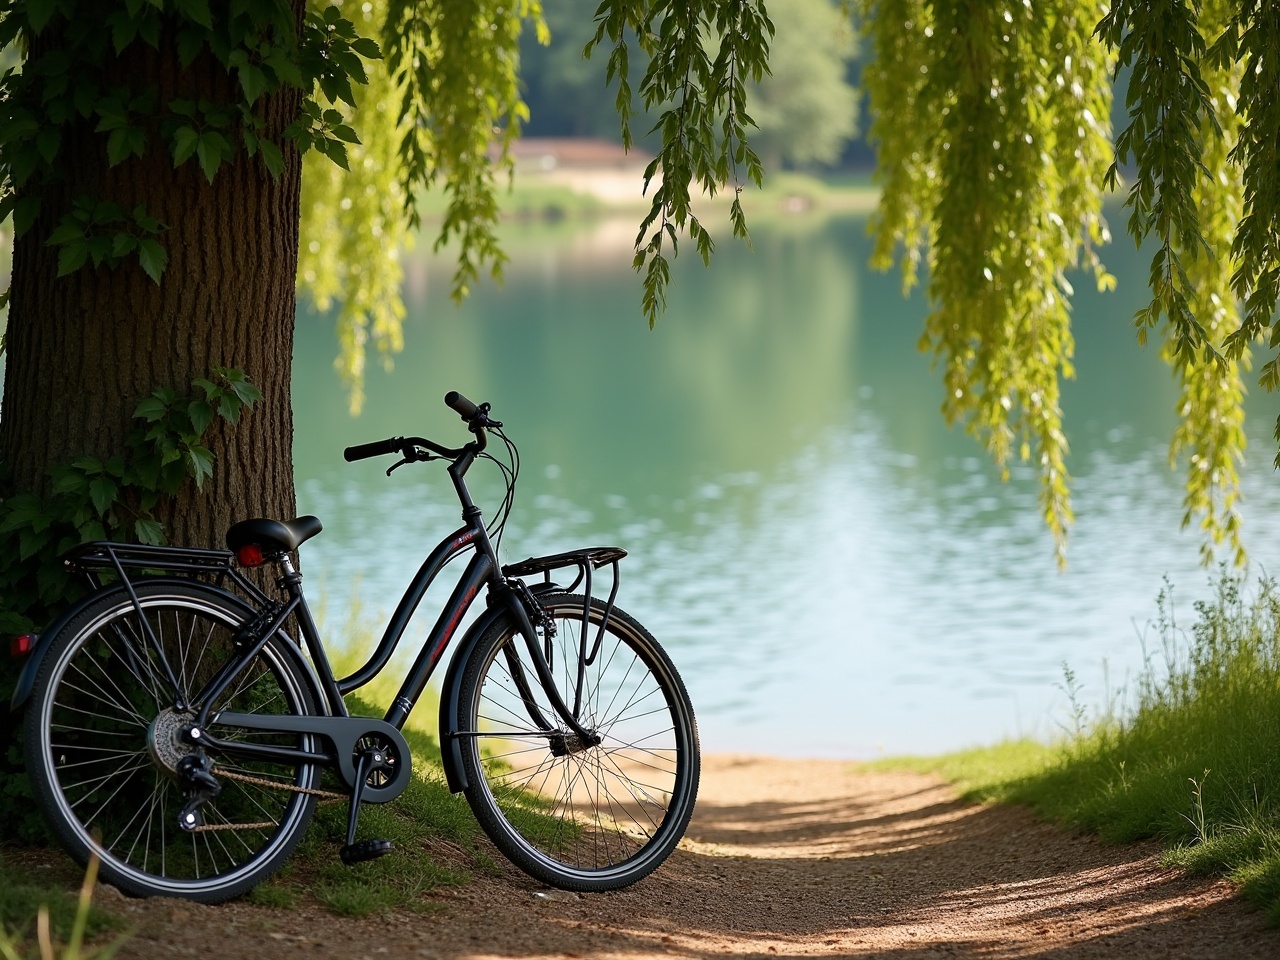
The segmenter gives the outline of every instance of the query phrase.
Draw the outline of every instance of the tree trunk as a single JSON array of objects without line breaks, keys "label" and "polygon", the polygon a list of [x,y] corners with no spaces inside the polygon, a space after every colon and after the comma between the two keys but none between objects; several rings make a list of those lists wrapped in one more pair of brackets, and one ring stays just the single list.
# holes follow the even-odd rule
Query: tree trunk
[{"label": "tree trunk", "polygon": [[[91,120],[65,138],[59,158],[63,179],[42,189],[40,219],[15,245],[0,441],[0,459],[11,466],[13,492],[48,492],[47,468],[90,454],[105,457],[121,453],[138,401],[160,386],[190,394],[192,382],[219,366],[240,368],[263,393],[261,402],[234,427],[216,419],[205,440],[217,458],[213,476],[200,491],[189,480],[175,500],[156,511],[170,542],[219,547],[228,524],[250,516],[294,516],[290,387],[298,245],[300,161],[292,144],[284,144],[285,172],[273,180],[260,157],[247,158],[235,130],[226,131],[237,143],[236,161],[221,166],[210,185],[194,158],[176,170],[167,145],[153,127],[144,156],[108,167],[105,135],[93,133]],[[57,249],[45,244],[50,233],[79,196],[117,203],[127,213],[141,205],[168,228],[159,238],[168,251],[169,263],[158,286],[130,256],[117,268],[87,266],[59,279]],[[236,81],[207,54],[183,69],[167,36],[157,50],[136,42],[110,66],[103,88],[126,83],[136,92],[155,85],[162,107],[174,98],[232,104],[241,97]],[[256,109],[273,140],[297,114],[299,93],[291,91],[259,100]],[[304,0],[291,0],[300,22]]]}]

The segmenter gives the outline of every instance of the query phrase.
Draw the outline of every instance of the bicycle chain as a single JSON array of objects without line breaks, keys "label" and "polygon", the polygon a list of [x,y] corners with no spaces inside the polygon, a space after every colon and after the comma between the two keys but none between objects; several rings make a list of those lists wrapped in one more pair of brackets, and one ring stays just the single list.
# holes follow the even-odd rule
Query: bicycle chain
[{"label": "bicycle chain", "polygon": [[[216,766],[212,769],[215,775],[229,779],[236,780],[268,788],[297,793],[319,796],[321,805],[350,799],[345,795],[331,791],[302,787],[240,773],[234,773]],[[276,821],[241,824],[204,824],[194,828],[189,832],[204,832],[234,830],[249,830],[273,828],[279,826]]]}]

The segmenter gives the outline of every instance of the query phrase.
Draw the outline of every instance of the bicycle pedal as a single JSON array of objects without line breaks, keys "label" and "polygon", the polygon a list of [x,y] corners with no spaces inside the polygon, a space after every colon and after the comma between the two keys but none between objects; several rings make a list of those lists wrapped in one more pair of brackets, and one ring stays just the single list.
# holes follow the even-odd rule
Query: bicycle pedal
[{"label": "bicycle pedal", "polygon": [[392,852],[393,846],[391,841],[383,839],[369,839],[345,845],[339,851],[340,860],[347,866],[376,859]]}]

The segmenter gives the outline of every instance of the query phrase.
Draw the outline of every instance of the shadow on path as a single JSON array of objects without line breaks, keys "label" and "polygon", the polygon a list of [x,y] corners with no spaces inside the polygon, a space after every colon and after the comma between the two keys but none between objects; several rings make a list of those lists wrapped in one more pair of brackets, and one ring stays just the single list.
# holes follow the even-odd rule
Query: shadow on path
[{"label": "shadow on path", "polygon": [[655,876],[621,893],[592,896],[552,894],[510,868],[454,891],[429,895],[428,913],[351,921],[308,907],[288,914],[242,904],[213,908],[157,900],[129,906],[139,930],[120,958],[208,956],[214,936],[218,960],[307,957],[317,960],[399,958],[717,956],[769,957],[846,956],[923,960],[927,958],[1214,958],[1280,958],[1280,932],[1265,927],[1261,915],[1232,898],[1228,884],[1194,880],[1159,867],[1154,847],[1112,847],[1037,821],[1022,808],[969,806],[955,801],[948,787],[914,774],[867,773],[837,762],[713,756],[707,760],[697,813],[681,848]]}]

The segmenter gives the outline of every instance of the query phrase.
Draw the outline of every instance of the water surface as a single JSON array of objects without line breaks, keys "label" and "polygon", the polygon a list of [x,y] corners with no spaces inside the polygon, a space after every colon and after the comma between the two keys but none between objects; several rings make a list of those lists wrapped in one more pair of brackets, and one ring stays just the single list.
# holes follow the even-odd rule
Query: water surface
[{"label": "water surface", "polygon": [[[1035,473],[1021,467],[1003,484],[977,444],[941,421],[941,379],[915,347],[926,307],[922,297],[902,298],[898,278],[868,271],[865,220],[794,220],[756,226],[753,253],[725,239],[708,272],[690,257],[678,261],[669,310],[652,332],[641,317],[639,283],[629,267],[630,222],[519,226],[508,231],[509,266],[504,287],[483,286],[459,309],[448,301],[448,263],[413,254],[407,288],[406,348],[389,375],[371,365],[365,414],[352,420],[331,362],[335,346],[327,317],[301,316],[294,377],[299,510],[320,515],[327,530],[303,549],[311,590],[324,589],[329,630],[341,634],[353,596],[365,628],[330,642],[364,650],[427,550],[458,523],[448,479],[436,466],[406,468],[387,479],[379,462],[344,463],[342,446],[401,433],[463,440],[462,424],[439,401],[449,388],[492,403],[524,455],[516,508],[502,546],[508,560],[596,543],[626,546],[620,603],[649,626],[677,660],[693,695],[707,749],[862,757],[882,752],[935,751],[1021,734],[1048,735],[1065,715],[1062,662],[1077,669],[1087,702],[1100,702],[1142,664],[1139,636],[1166,574],[1186,602],[1207,592],[1196,530],[1180,530],[1182,483],[1166,462],[1176,391],[1155,350],[1138,348],[1128,320],[1145,295],[1146,262],[1123,241],[1106,256],[1121,285],[1113,295],[1080,290],[1076,303],[1077,379],[1063,390],[1077,515],[1065,574],[1058,571],[1038,513]],[[1245,511],[1254,562],[1276,570],[1280,490],[1270,466],[1275,397],[1253,396]],[[472,472],[483,506],[497,506],[496,469],[482,464]],[[424,608],[442,602],[452,582],[430,592]],[[410,638],[421,641],[434,610]]]}]

